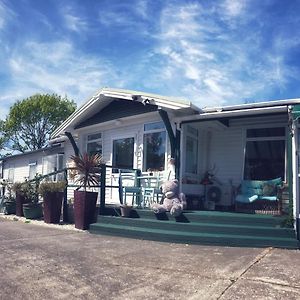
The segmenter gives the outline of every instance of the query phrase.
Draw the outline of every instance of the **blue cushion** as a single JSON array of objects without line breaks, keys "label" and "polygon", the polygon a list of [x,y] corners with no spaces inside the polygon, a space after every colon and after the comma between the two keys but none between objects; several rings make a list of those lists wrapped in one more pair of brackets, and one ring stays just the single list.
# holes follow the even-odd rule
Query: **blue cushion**
[{"label": "blue cushion", "polygon": [[250,195],[240,194],[238,195],[237,195],[235,200],[237,201],[235,202],[247,203],[251,203],[258,199],[259,198],[258,195]]},{"label": "blue cushion", "polygon": [[277,196],[260,196],[259,199],[264,200],[272,201],[276,201],[277,200]]},{"label": "blue cushion", "polygon": [[279,178],[271,179],[273,180],[269,180],[265,183],[276,185],[277,186],[278,185],[282,185],[282,180],[280,176]]},{"label": "blue cushion", "polygon": [[242,181],[241,189],[241,193],[244,194],[251,195],[262,195],[262,192],[264,181],[254,180],[246,180]]}]

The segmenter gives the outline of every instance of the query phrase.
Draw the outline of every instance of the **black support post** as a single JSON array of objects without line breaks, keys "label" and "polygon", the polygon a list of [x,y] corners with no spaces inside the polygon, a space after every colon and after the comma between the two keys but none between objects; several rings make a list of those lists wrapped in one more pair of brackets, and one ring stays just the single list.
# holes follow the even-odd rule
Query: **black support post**
[{"label": "black support post", "polygon": [[179,179],[179,175],[180,165],[181,164],[180,159],[180,137],[181,139],[180,133],[181,133],[180,131],[176,129],[176,135],[175,140],[176,138],[176,143],[175,160],[175,173],[176,179]]},{"label": "black support post", "polygon": [[100,215],[104,215],[105,213],[105,195],[106,177],[106,166],[105,164],[101,164],[100,167],[100,206],[99,213]]},{"label": "black support post", "polygon": [[175,158],[176,152],[176,141],[174,133],[168,116],[167,112],[161,109],[158,109],[159,114],[166,128],[168,135],[170,143],[171,149],[171,157],[174,158]]},{"label": "black support post", "polygon": [[63,207],[63,220],[64,222],[68,222],[68,208],[67,197],[68,181],[68,176],[67,172],[68,172],[66,168],[64,171],[64,179],[66,183],[65,189],[64,190]]},{"label": "black support post", "polygon": [[69,132],[65,132],[65,134],[68,138],[73,148],[75,156],[79,156],[80,152],[79,153],[79,149],[71,133]]}]

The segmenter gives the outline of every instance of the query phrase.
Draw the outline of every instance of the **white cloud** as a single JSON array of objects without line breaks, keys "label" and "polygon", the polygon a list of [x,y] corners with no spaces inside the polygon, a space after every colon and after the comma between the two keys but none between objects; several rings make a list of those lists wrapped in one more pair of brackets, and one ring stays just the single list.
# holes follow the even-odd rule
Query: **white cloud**
[{"label": "white cloud", "polygon": [[[233,104],[242,102],[246,99],[257,97],[262,94],[266,95],[274,89],[284,89],[290,78],[295,78],[300,73],[285,63],[288,50],[300,44],[292,42],[281,36],[279,41],[270,39],[271,46],[267,49],[262,49],[261,39],[264,38],[246,26],[246,31],[242,28],[232,26],[232,18],[243,18],[244,15],[251,14],[246,1],[225,1],[219,3],[218,7],[214,6],[208,9],[197,2],[186,4],[172,4],[165,7],[161,14],[159,31],[156,35],[158,45],[154,51],[156,58],[160,58],[160,63],[155,72],[148,81],[147,85],[157,88],[161,81],[161,86],[167,94],[187,97],[201,107],[205,106]],[[228,19],[224,20],[224,11]],[[224,9],[222,16],[220,8]]]},{"label": "white cloud", "polygon": [[98,22],[102,25],[109,27],[113,27],[117,28],[119,35],[123,32],[129,33],[134,35],[145,36],[149,36],[149,28],[148,1],[144,0],[136,0],[127,2],[121,1],[113,4],[109,6],[102,6],[99,11],[98,18]]},{"label": "white cloud", "polygon": [[149,15],[148,14],[148,1],[146,0],[139,0],[135,3],[134,7],[134,11],[135,9],[136,14],[145,19],[148,19]]},{"label": "white cloud", "polygon": [[230,17],[236,17],[240,15],[244,12],[246,5],[246,0],[225,0],[221,5],[221,6],[224,10],[224,12],[225,16]]},{"label": "white cloud", "polygon": [[1,111],[1,119],[7,112],[8,106],[18,99],[22,99],[36,93],[56,93],[74,99],[77,103],[81,103],[94,92],[105,85],[113,83],[119,83],[114,85],[120,86],[114,67],[107,61],[100,57],[86,55],[77,51],[70,42],[64,41],[49,43],[39,43],[35,41],[31,41],[24,44],[22,48],[11,54],[7,67],[10,74],[11,84],[7,90],[3,90],[0,97]]},{"label": "white cloud", "polygon": [[3,0],[1,3],[0,1],[0,30],[4,29],[5,26],[8,21],[13,19],[17,17],[16,13],[9,8],[5,3]]},{"label": "white cloud", "polygon": [[81,33],[88,30],[89,28],[88,23],[89,22],[75,13],[71,7],[63,7],[61,10],[66,26],[69,30],[79,33]]}]

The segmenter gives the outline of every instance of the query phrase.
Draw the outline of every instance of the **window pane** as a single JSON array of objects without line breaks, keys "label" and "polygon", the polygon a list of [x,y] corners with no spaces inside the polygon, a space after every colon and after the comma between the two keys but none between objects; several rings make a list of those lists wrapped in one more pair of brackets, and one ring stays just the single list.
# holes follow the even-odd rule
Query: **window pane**
[{"label": "window pane", "polygon": [[166,140],[166,132],[165,131],[161,132],[160,132],[144,134],[144,169],[147,170],[164,170],[165,162]]},{"label": "window pane", "polygon": [[248,138],[261,137],[272,137],[285,136],[285,128],[281,127],[277,128],[264,128],[248,129],[247,132],[247,136]]},{"label": "window pane", "polygon": [[125,139],[121,139],[115,140],[113,142],[113,166],[116,166],[117,168],[124,169],[133,169],[134,148],[134,138],[123,138]]},{"label": "window pane", "polygon": [[187,126],[187,132],[193,135],[198,136],[198,130],[197,129],[190,126]]},{"label": "window pane", "polygon": [[280,140],[281,141],[248,141],[246,145],[245,165],[244,174],[244,179],[255,180],[267,180],[276,178],[280,177],[284,180],[285,160],[285,142]]},{"label": "window pane", "polygon": [[97,153],[101,155],[102,153],[102,142],[100,141],[96,141],[98,142],[89,142],[87,145],[87,153],[91,154],[89,155],[95,154]]},{"label": "window pane", "polygon": [[98,133],[94,134],[88,135],[87,140],[89,141],[101,139],[101,133]]},{"label": "window pane", "polygon": [[37,165],[35,164],[29,164],[29,180],[34,179],[35,176],[37,172]]},{"label": "window pane", "polygon": [[190,173],[197,174],[197,157],[198,149],[197,140],[194,138],[187,136],[186,139],[186,172]]},{"label": "window pane", "polygon": [[164,123],[162,122],[156,122],[154,123],[145,124],[144,127],[144,131],[148,131],[160,129],[165,129]]},{"label": "window pane", "polygon": [[14,166],[10,166],[8,172],[8,181],[10,182],[14,182]]}]

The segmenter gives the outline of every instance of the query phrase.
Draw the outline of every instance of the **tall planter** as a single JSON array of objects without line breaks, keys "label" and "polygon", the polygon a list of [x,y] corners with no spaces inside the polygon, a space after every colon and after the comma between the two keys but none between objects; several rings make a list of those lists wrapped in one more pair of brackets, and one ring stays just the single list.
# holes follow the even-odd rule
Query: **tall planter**
[{"label": "tall planter", "polygon": [[49,223],[58,224],[60,221],[62,202],[64,194],[63,192],[47,192],[43,198],[43,205],[44,221],[45,223]]},{"label": "tall planter", "polygon": [[23,204],[30,202],[28,199],[26,199],[24,195],[18,192],[16,192],[16,215],[18,216],[22,216],[20,217],[24,216],[23,211]]},{"label": "tall planter", "polygon": [[90,224],[93,223],[96,210],[96,205],[98,193],[94,192],[80,191],[74,191],[74,216],[75,228],[84,230],[88,229]]}]

